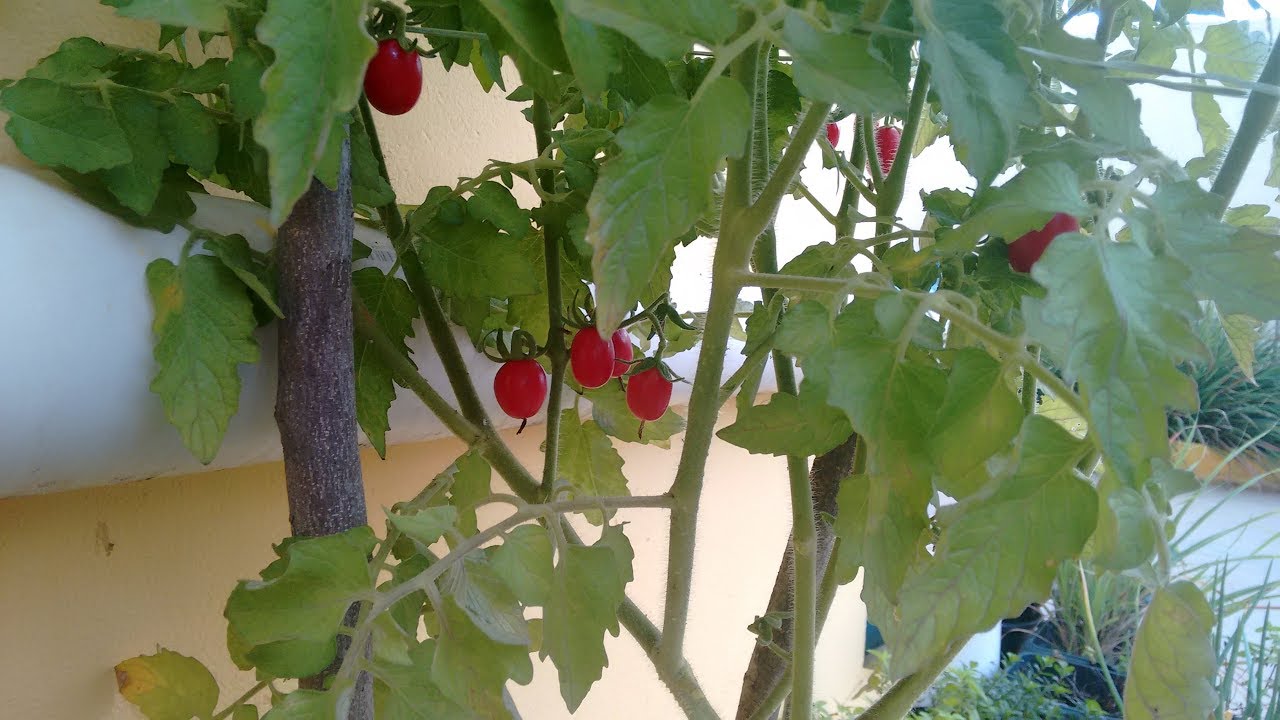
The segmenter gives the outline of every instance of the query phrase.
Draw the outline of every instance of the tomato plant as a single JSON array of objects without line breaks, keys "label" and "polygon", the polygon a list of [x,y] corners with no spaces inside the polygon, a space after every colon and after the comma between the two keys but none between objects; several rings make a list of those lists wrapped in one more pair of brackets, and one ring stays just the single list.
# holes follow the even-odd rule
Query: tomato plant
[{"label": "tomato plant", "polygon": [[627,404],[632,413],[642,421],[655,421],[662,417],[668,409],[672,393],[673,383],[665,377],[660,368],[655,365],[632,375],[628,379],[626,393]]},{"label": "tomato plant", "polygon": [[505,361],[495,376],[494,385],[494,396],[504,412],[513,418],[525,420],[536,415],[547,399],[547,381],[546,374],[541,365],[533,358]]},{"label": "tomato plant", "polygon": [[613,367],[611,373],[612,377],[620,377],[626,374],[630,368],[629,364],[633,358],[633,348],[629,333],[624,329],[617,329],[611,337],[611,342],[614,359]]},{"label": "tomato plant", "polygon": [[608,339],[602,337],[594,325],[580,329],[575,335],[570,348],[570,365],[574,378],[585,388],[597,388],[605,384],[614,375],[615,365],[615,343],[612,336]]},{"label": "tomato plant", "polygon": [[1008,245],[1008,254],[1011,267],[1018,272],[1029,273],[1053,240],[1063,233],[1078,232],[1080,228],[1078,220],[1073,216],[1063,213],[1056,213],[1043,228],[1027,232]]},{"label": "tomato plant", "polygon": [[[384,456],[392,401],[421,401],[467,450],[376,530],[354,511],[339,532],[280,543],[276,561],[234,589],[224,609],[233,657],[270,689],[268,720],[354,716],[511,718],[506,685],[532,681],[534,651],[556,668],[566,709],[578,710],[608,664],[605,636],[626,627],[688,718],[720,717],[684,653],[700,513],[734,511],[703,504],[708,455],[716,438],[785,463],[793,544],[775,574],[787,592],[765,598],[736,716],[811,718],[816,643],[833,589],[861,577],[862,598],[892,657],[892,686],[865,717],[899,718],[971,636],[1048,595],[1056,567],[1088,553],[1095,566],[1142,576],[1154,592],[1141,636],[1167,639],[1134,656],[1125,707],[1133,719],[1208,717],[1214,650],[1200,591],[1173,578],[1164,526],[1188,478],[1172,467],[1165,411],[1195,402],[1187,365],[1204,354],[1193,324],[1215,312],[1250,330],[1280,317],[1278,221],[1265,206],[1229,206],[1256,146],[1275,135],[1273,87],[1280,83],[1280,57],[1242,23],[1219,22],[1197,40],[1184,17],[1216,3],[932,1],[620,0],[286,0],[118,2],[121,13],[156,20],[166,41],[159,52],[71,38],[22,78],[0,82],[0,105],[16,146],[97,206],[133,224],[186,235],[179,255],[150,265],[145,283],[156,307],[153,390],[190,451],[210,462],[239,403],[239,367],[258,358],[257,326],[298,329],[287,309],[306,299],[351,297],[353,328],[324,347],[356,348],[353,360],[311,373],[351,393],[350,458],[358,430]],[[456,182],[410,198],[392,186],[374,112],[406,112],[420,93],[419,56],[476,78],[476,94],[497,89],[531,125],[528,157],[490,159]],[[122,692],[146,712],[156,691],[187,716],[210,717],[207,671],[164,653],[126,661]],[[637,571],[620,508],[669,513],[662,616],[649,618],[626,594]],[[1195,93],[1175,110],[1203,133],[1197,158],[1175,162],[1148,137],[1133,86],[1142,81]],[[190,194],[213,184],[262,205],[276,234],[265,247],[200,225]],[[661,494],[631,496],[620,444],[663,444],[682,432],[676,473]],[[547,409],[540,472],[519,461],[488,411],[490,399],[522,422]],[[677,253],[696,244],[711,256],[709,286],[694,315],[671,304]],[[318,270],[369,259],[346,280],[298,283],[296,270],[316,261],[291,245],[327,228],[342,252]],[[962,190],[940,186],[912,160],[926,147],[953,153],[971,177]],[[672,384],[655,363],[696,350],[687,408],[670,408]],[[840,184],[838,206],[820,200],[801,171],[825,130],[825,180]],[[501,352],[492,397],[473,378],[465,342],[488,352],[491,337]],[[778,222],[780,206],[805,201],[832,227],[827,237]],[[1088,429],[1081,438],[1035,410],[1035,393],[1050,394]],[[372,249],[350,243],[354,219],[384,235],[395,262],[372,264]],[[223,57],[193,63],[173,28],[185,23]],[[422,372],[408,338],[425,336],[445,375]],[[1234,135],[1215,96],[1248,97]],[[483,526],[475,509],[490,500],[515,507],[505,519]],[[908,176],[922,188],[923,223],[904,209]],[[1203,74],[1174,67],[1181,50],[1205,58]],[[842,151],[832,117],[849,117],[852,139]],[[654,356],[630,366],[632,335]],[[212,716],[242,716],[253,693]],[[715,429],[728,402],[737,409],[733,423]],[[510,491],[489,497],[493,472]],[[1080,31],[1081,14],[1093,13],[1097,30]],[[570,372],[585,392],[563,392]],[[800,250],[780,265],[781,243]]]},{"label": "tomato plant", "polygon": [[369,62],[365,73],[363,85],[365,95],[374,108],[387,115],[401,115],[410,111],[416,104],[421,94],[423,82],[421,60],[415,51],[404,49],[396,38],[389,38],[381,41],[374,56]]}]

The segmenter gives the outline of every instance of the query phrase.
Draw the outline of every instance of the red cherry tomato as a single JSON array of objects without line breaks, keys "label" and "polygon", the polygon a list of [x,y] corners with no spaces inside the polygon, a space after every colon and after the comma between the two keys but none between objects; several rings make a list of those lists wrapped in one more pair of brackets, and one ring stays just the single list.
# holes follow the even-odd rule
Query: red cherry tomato
[{"label": "red cherry tomato", "polygon": [[573,339],[570,351],[570,364],[574,378],[585,388],[597,388],[603,386],[612,376],[614,361],[614,349],[611,341],[601,337],[596,327],[590,326],[579,331]]},{"label": "red cherry tomato", "polygon": [[891,170],[900,146],[901,136],[900,130],[893,126],[883,126],[875,130],[875,141],[880,165],[883,175],[888,175]]},{"label": "red cherry tomato", "polygon": [[826,135],[829,142],[833,148],[837,147],[840,139],[840,131],[839,126],[835,123],[828,123],[826,126]]},{"label": "red cherry tomato", "polygon": [[633,350],[629,333],[625,330],[619,329],[612,335],[611,342],[615,360],[613,366],[612,377],[621,377],[628,371],[629,367],[628,363],[633,359]]},{"label": "red cherry tomato", "polygon": [[530,359],[506,361],[496,375],[494,382],[494,392],[496,400],[507,415],[517,419],[526,420],[536,414],[541,408],[546,399],[548,390],[546,373],[536,360]]},{"label": "red cherry tomato", "polygon": [[627,404],[632,413],[642,421],[653,421],[659,419],[666,411],[669,405],[673,386],[661,373],[657,367],[652,367],[630,377],[626,391]]},{"label": "red cherry tomato", "polygon": [[1010,244],[1008,250],[1010,265],[1016,272],[1029,273],[1032,267],[1041,257],[1049,245],[1058,235],[1078,231],[1080,227],[1078,220],[1073,216],[1063,213],[1058,213],[1041,229],[1028,232]]},{"label": "red cherry tomato", "polygon": [[421,59],[416,52],[404,50],[396,39],[390,38],[380,42],[376,53],[367,67],[364,82],[364,91],[371,105],[380,112],[389,115],[401,115],[413,108],[420,96],[423,84]]}]

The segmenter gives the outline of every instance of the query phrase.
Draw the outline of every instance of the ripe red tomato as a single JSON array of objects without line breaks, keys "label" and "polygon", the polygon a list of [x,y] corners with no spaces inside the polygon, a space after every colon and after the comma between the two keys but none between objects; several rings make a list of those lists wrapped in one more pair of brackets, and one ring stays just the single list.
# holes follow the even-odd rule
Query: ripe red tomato
[{"label": "ripe red tomato", "polygon": [[612,335],[611,342],[615,360],[613,366],[612,377],[622,377],[629,368],[628,364],[633,358],[633,350],[629,333],[625,330],[619,329]]},{"label": "ripe red tomato", "polygon": [[1080,227],[1078,220],[1073,216],[1063,213],[1058,213],[1041,229],[1028,232],[1008,245],[1008,254],[1011,267],[1018,272],[1029,273],[1032,267],[1040,258],[1049,245],[1058,235],[1078,231]]},{"label": "ripe red tomato", "polygon": [[839,126],[835,123],[828,123],[826,126],[826,135],[830,144],[834,149],[838,145],[840,137],[840,131]]},{"label": "ripe red tomato", "polygon": [[540,364],[534,359],[506,361],[496,375],[494,382],[494,393],[497,401],[504,412],[513,418],[526,420],[536,414],[541,408],[546,399],[548,390],[546,374]]},{"label": "ripe red tomato", "polygon": [[416,52],[404,50],[396,39],[390,38],[380,42],[376,53],[367,67],[364,82],[364,91],[370,103],[374,108],[387,115],[401,115],[411,110],[418,100],[422,89],[422,62]]},{"label": "ripe red tomato", "polygon": [[900,130],[893,126],[884,126],[876,129],[875,134],[875,141],[880,165],[883,175],[888,175],[891,170],[900,146],[901,136]]},{"label": "ripe red tomato", "polygon": [[661,373],[657,367],[652,367],[630,377],[626,391],[627,404],[632,413],[642,421],[653,421],[659,419],[666,411],[669,405],[673,386]]},{"label": "ripe red tomato", "polygon": [[615,356],[612,342],[601,337],[596,327],[590,326],[579,331],[573,339],[570,351],[570,364],[574,378],[585,388],[597,388],[603,386],[612,376]]}]

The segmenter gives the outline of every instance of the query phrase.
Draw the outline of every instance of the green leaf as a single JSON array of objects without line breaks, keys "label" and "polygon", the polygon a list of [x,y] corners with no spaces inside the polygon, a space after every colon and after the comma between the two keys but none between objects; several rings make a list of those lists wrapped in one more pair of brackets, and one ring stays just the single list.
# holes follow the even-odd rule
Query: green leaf
[{"label": "green leaf", "polygon": [[748,450],[752,453],[785,456],[816,456],[831,450],[847,439],[852,431],[843,412],[830,406],[810,392],[796,396],[781,392],[774,395],[768,404],[756,406],[739,414],[735,422],[719,431],[717,435],[720,439]]},{"label": "green leaf", "polygon": [[511,718],[503,700],[503,688],[508,679],[526,685],[532,680],[533,668],[528,648],[495,642],[478,629],[452,599],[446,599],[442,614],[443,630],[436,641],[430,676],[447,698],[484,718]]},{"label": "green leaf", "polygon": [[641,423],[628,408],[624,391],[615,383],[611,382],[600,388],[585,391],[584,395],[592,404],[592,420],[608,435],[629,442],[654,445],[666,449],[671,447],[670,439],[685,430],[685,419],[669,408],[657,421],[645,422],[641,433]]},{"label": "green leaf", "polygon": [[115,666],[116,681],[121,696],[134,705],[150,720],[188,720],[193,717],[206,718],[213,715],[220,691],[213,676],[199,660],[162,648],[157,654],[140,656],[123,661]]},{"label": "green leaf", "polygon": [[[558,462],[559,480],[569,484],[580,494],[586,496],[616,496],[629,494],[626,478],[622,471],[624,461],[600,426],[593,421],[580,422],[573,408],[562,410]],[[601,512],[588,512],[585,516],[594,523],[600,522]]]},{"label": "green leaf", "polygon": [[547,0],[480,0],[481,4],[494,16],[510,36],[527,53],[553,69],[561,71],[569,71],[569,63],[560,36],[551,2]]},{"label": "green leaf", "polygon": [[218,129],[216,121],[200,102],[190,95],[178,95],[172,104],[161,106],[159,120],[164,136],[177,161],[190,167],[203,175],[212,174],[218,153]]},{"label": "green leaf", "polygon": [[857,564],[865,565],[864,597],[875,622],[882,621],[916,555],[927,524],[926,506],[933,492],[928,433],[922,429],[932,427],[946,389],[945,374],[931,363],[916,363],[898,356],[899,337],[885,337],[876,319],[874,302],[856,301],[836,317],[833,343],[806,360],[804,385],[817,385],[826,390],[828,403],[843,410],[867,445],[867,466],[871,487],[862,491],[859,507],[847,515],[842,504],[837,532],[853,546]]},{"label": "green leaf", "polygon": [[1202,592],[1190,581],[1180,581],[1157,591],[1143,619],[1134,642],[1133,654],[1125,690],[1124,716],[1133,720],[1204,720],[1217,705],[1217,694],[1213,688],[1219,666],[1213,644],[1214,613]]},{"label": "green leaf", "polygon": [[1075,466],[1088,447],[1052,421],[1033,414],[1025,423],[1016,470],[992,489],[939,511],[938,518],[942,531],[931,561],[911,569],[901,589],[902,602],[895,615],[901,620],[885,632],[896,677],[913,672],[922,662],[944,651],[951,642],[987,628],[1048,595],[1060,563],[1078,555],[1094,529],[1097,517],[1097,497],[1088,483],[1076,476]]},{"label": "green leaf", "polygon": [[469,617],[472,624],[487,637],[495,642],[510,645],[527,646],[530,640],[522,609],[511,589],[482,557],[468,555],[461,564],[455,564],[447,574],[442,584],[458,607]]},{"label": "green leaf", "polygon": [[732,5],[716,0],[695,0],[691,2],[654,3],[644,0],[567,0],[566,4],[569,12],[598,24],[613,28],[632,39],[646,52],[661,60],[676,60],[697,41],[714,46],[728,39],[734,33],[737,23],[737,15]]},{"label": "green leaf", "polygon": [[1007,447],[1022,425],[1023,412],[1018,399],[1005,383],[1002,366],[983,351],[970,348],[960,350],[953,364],[943,402],[932,429],[928,434],[931,456],[938,472],[936,482],[939,490],[957,499],[962,499],[978,491],[989,478],[985,468],[987,460]]},{"label": "green leaf", "polygon": [[1225,314],[1245,314],[1267,319],[1280,317],[1280,294],[1276,290],[1275,279],[1280,276],[1280,261],[1275,254],[1280,248],[1280,237],[1248,227],[1234,228],[1218,220],[1220,198],[1202,189],[1193,181],[1163,184],[1153,197],[1152,212],[1141,215],[1149,226],[1164,238],[1173,254],[1190,269],[1192,286],[1201,297],[1214,300]]},{"label": "green leaf", "polygon": [[333,691],[296,690],[284,696],[283,700],[275,704],[262,720],[336,720],[337,706],[339,699]]},{"label": "green leaf", "polygon": [[59,83],[75,84],[86,83],[106,77],[105,67],[119,58],[121,49],[113,46],[107,46],[95,39],[87,37],[75,37],[63,41],[54,53],[41,59],[36,66],[27,71],[26,77],[43,79]]},{"label": "green leaf", "polygon": [[406,665],[388,662],[375,662],[374,704],[376,717],[380,720],[435,720],[448,717],[452,720],[468,720],[477,716],[445,697],[430,677],[430,668],[435,649],[435,641],[427,641],[410,649],[409,654],[412,664]]},{"label": "green leaf", "polygon": [[[406,356],[411,353],[404,339],[414,336],[413,321],[418,315],[418,305],[406,282],[402,278],[385,276],[380,269],[371,266],[358,269],[352,274],[353,290],[381,327]],[[385,458],[386,453],[385,434],[390,429],[388,411],[396,395],[392,372],[380,358],[371,343],[358,343],[355,354],[356,408],[358,423],[379,456]]]},{"label": "green leaf", "polygon": [[831,312],[823,303],[810,300],[805,300],[790,306],[782,317],[774,338],[774,344],[777,350],[792,355],[803,357],[823,347],[829,342],[833,331]]},{"label": "green leaf", "polygon": [[259,720],[259,712],[256,706],[247,704],[236,707],[232,712],[230,716],[230,720]]},{"label": "green leaf", "polygon": [[131,150],[132,159],[129,163],[104,170],[102,176],[113,195],[126,207],[144,216],[150,213],[157,199],[168,162],[168,146],[160,128],[160,115],[156,106],[147,98],[132,92],[121,92],[112,95],[112,109],[121,126],[129,129],[127,137]]},{"label": "green leaf", "polygon": [[422,509],[410,514],[395,513],[385,510],[390,523],[403,534],[426,548],[441,538],[457,521],[457,510],[449,504]]},{"label": "green leaf", "polygon": [[364,526],[337,534],[319,537],[293,539],[284,549],[283,566],[271,572],[264,571],[264,581],[240,581],[230,595],[224,613],[236,635],[250,647],[285,641],[302,641],[319,644],[330,642],[342,626],[343,619],[354,600],[372,590],[367,559],[377,541],[369,527]]},{"label": "green leaf", "polygon": [[1269,43],[1261,32],[1250,32],[1248,21],[1240,20],[1207,27],[1198,48],[1205,53],[1204,68],[1207,72],[1229,75],[1241,80],[1252,81],[1256,79],[1269,51]]},{"label": "green leaf", "polygon": [[227,24],[226,6],[228,0],[102,0],[102,4],[117,8],[116,13],[121,16],[151,21],[164,25],[177,26],[211,32],[221,32],[226,30]]},{"label": "green leaf", "polygon": [[370,137],[362,121],[357,117],[350,127],[351,177],[354,203],[379,207],[395,202],[396,196],[389,182],[382,175],[378,164],[378,160],[373,151]]},{"label": "green leaf", "polygon": [[1011,241],[1028,231],[1043,227],[1055,213],[1062,212],[1082,217],[1091,211],[1083,200],[1077,175],[1066,163],[1053,162],[1027,168],[1001,186],[987,189],[975,198],[970,211],[971,217],[957,228],[944,234],[940,243],[948,248],[963,249],[971,248],[983,235],[1006,238]]},{"label": "green leaf", "polygon": [[205,239],[203,245],[228,267],[244,284],[251,291],[280,319],[284,316],[275,299],[275,289],[276,281],[270,267],[256,259],[246,239],[240,235],[214,235]]},{"label": "green leaf", "polygon": [[1260,337],[1259,327],[1260,323],[1255,319],[1246,315],[1237,314],[1224,316],[1222,322],[1228,345],[1244,376],[1251,382],[1255,382],[1254,371],[1256,356],[1256,347]]},{"label": "green leaf", "polygon": [[616,613],[625,598],[625,588],[632,575],[632,549],[620,527],[610,526],[605,529],[600,541],[589,547],[571,545],[565,548],[553,574],[552,591],[544,611],[543,643],[540,656],[550,658],[559,671],[561,694],[570,713],[576,711],[593,684],[600,678],[608,660],[604,645],[604,632],[608,632],[616,637],[620,631]]},{"label": "green leaf", "polygon": [[937,0],[925,11],[917,6],[917,22],[923,26],[922,58],[931,65],[933,86],[948,117],[958,156],[982,186],[990,183],[1004,167],[1012,152],[1019,125],[1037,117],[1027,81],[1018,64],[1013,41],[1005,34],[1005,17],[993,0]]},{"label": "green leaf", "polygon": [[1056,238],[1033,269],[1032,276],[1048,289],[1046,299],[1026,298],[1023,305],[1030,336],[1044,347],[1069,379],[1078,377],[1088,398],[1089,429],[1096,434],[1111,466],[1129,487],[1140,487],[1148,471],[1147,459],[1168,457],[1166,407],[1191,407],[1196,403],[1195,384],[1176,367],[1179,361],[1201,356],[1203,350],[1189,324],[1201,311],[1188,287],[1189,273],[1176,259],[1153,255],[1134,243],[1118,243],[1077,234],[1065,234]]},{"label": "green leaf", "polygon": [[476,505],[491,494],[492,469],[484,458],[478,452],[471,450],[461,456],[448,468],[437,477],[436,481],[447,481],[451,483],[450,490],[451,503],[459,510],[458,527],[464,535],[474,535],[477,531]]},{"label": "green leaf", "polygon": [[146,271],[147,285],[154,309],[153,332],[156,338],[153,354],[158,368],[149,388],[160,397],[168,421],[178,429],[186,446],[205,465],[213,460],[231,418],[237,411],[241,386],[238,364],[257,362],[260,353],[253,332],[256,326],[252,304],[235,274],[214,257],[199,255],[185,258],[179,266],[163,258],[149,264]]},{"label": "green leaf", "polygon": [[1138,567],[1149,560],[1154,552],[1159,528],[1142,492],[1122,485],[1114,472],[1108,468],[1097,485],[1100,498],[1098,524],[1094,535],[1090,542],[1090,554],[1096,566],[1116,571],[1121,571]]},{"label": "green leaf", "polygon": [[905,93],[893,76],[890,67],[873,53],[869,36],[832,31],[815,26],[802,11],[792,10],[785,18],[782,37],[783,46],[791,55],[795,83],[800,92],[810,99],[838,104],[842,110],[851,112],[899,114],[906,111],[907,103]]},{"label": "green leaf", "polygon": [[537,294],[542,288],[541,268],[531,266],[518,250],[517,240],[499,233],[498,228],[489,223],[467,217],[459,224],[452,224],[436,219],[419,230],[419,250],[426,273],[434,285],[449,294],[467,298],[490,298],[497,290],[508,296]]},{"label": "green leaf", "polygon": [[619,69],[610,76],[610,84],[620,95],[638,106],[648,102],[653,97],[675,93],[675,88],[665,65],[644,52],[632,40],[614,32],[613,39],[614,51],[620,65]]},{"label": "green leaf", "polygon": [[572,69],[576,82],[585,95],[593,96],[603,94],[608,88],[609,77],[623,68],[617,57],[614,45],[619,38],[613,31],[599,26],[569,12],[566,6],[566,0],[550,0],[556,15],[558,28],[568,62]]},{"label": "green leaf", "polygon": [[1203,156],[1208,157],[1214,157],[1219,153],[1225,150],[1231,141],[1232,133],[1230,126],[1223,117],[1221,107],[1215,98],[1210,93],[1198,92],[1192,94],[1192,108],[1198,131],[1202,140]]},{"label": "green leaf", "polygon": [[28,77],[0,91],[0,108],[10,116],[5,129],[20,151],[35,163],[48,166],[64,166],[80,173],[119,166],[132,161],[132,151],[128,138],[113,114],[97,92],[78,91],[48,80]]},{"label": "green leaf", "polygon": [[616,137],[622,153],[605,163],[588,205],[590,220],[586,239],[594,249],[593,272],[597,284],[597,324],[604,329],[615,328],[635,303],[657,268],[662,255],[689,229],[711,202],[712,174],[725,155],[738,156],[745,148],[748,130],[749,105],[741,84],[722,77],[709,85],[696,105],[674,96],[658,96],[637,111]]},{"label": "green leaf", "polygon": [[507,188],[499,183],[491,181],[486,181],[474,189],[467,201],[467,208],[472,217],[478,220],[487,221],[499,229],[516,238],[523,238],[530,230],[530,211],[521,208],[515,198]]},{"label": "green leaf", "polygon": [[1079,105],[1097,140],[1116,145],[1125,150],[1130,154],[1148,149],[1151,143],[1142,130],[1139,105],[1128,85],[1123,81],[1115,79],[1105,79],[1084,84],[1079,89],[1077,97]]},{"label": "green leaf", "polygon": [[241,122],[258,117],[264,109],[266,102],[266,96],[260,84],[267,67],[271,64],[273,55],[269,49],[255,41],[248,41],[237,46],[233,55],[227,66],[228,95],[234,119]]},{"label": "green leaf", "polygon": [[298,198],[306,191],[319,164],[330,133],[335,132],[340,115],[351,109],[359,98],[365,67],[375,50],[375,44],[364,28],[365,0],[277,0],[270,3],[257,28],[258,38],[278,55],[261,79],[266,102],[255,124],[257,141],[268,151],[271,161],[270,179],[272,203],[270,222],[277,227],[284,222]]},{"label": "green leaf", "polygon": [[503,544],[490,553],[489,564],[511,589],[519,601],[526,606],[541,606],[546,604],[550,595],[553,559],[553,550],[547,530],[537,525],[519,525],[503,537]]}]

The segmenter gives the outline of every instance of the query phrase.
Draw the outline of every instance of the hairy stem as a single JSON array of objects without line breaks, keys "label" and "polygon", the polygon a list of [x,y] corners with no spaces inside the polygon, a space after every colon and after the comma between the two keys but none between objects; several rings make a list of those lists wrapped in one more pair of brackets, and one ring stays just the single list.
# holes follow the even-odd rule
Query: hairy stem
[{"label": "hairy stem", "polygon": [[[1238,132],[1233,139],[1223,164],[1211,187],[1211,192],[1219,196],[1221,210],[1225,211],[1234,195],[1259,143],[1268,130],[1280,103],[1280,97],[1273,93],[1263,93],[1256,89],[1249,93]],[[1258,79],[1259,84],[1275,85],[1280,83],[1280,42],[1276,42],[1272,48]]]},{"label": "hairy stem", "polygon": [[858,716],[858,720],[900,720],[911,710],[915,702],[946,668],[968,641],[968,636],[956,640],[948,650],[928,660],[917,672],[898,681],[885,694],[863,713]]},{"label": "hairy stem", "polygon": [[1096,656],[1096,661],[1101,670],[1106,684],[1117,707],[1124,707],[1124,701],[1111,675],[1110,668],[1101,646],[1091,605],[1091,600],[1087,577],[1083,565],[1077,560],[1076,564],[1081,584],[1081,595],[1090,648]]},{"label": "hairy stem", "polygon": [[[805,154],[824,127],[832,106],[827,103],[814,103],[806,110],[793,134],[791,141],[770,178],[756,200],[749,208],[743,205],[741,224],[737,229],[744,235],[754,239],[772,222],[782,198],[787,192],[802,166]],[[722,229],[726,226],[722,217]],[[726,191],[726,203],[729,196]]]},{"label": "hairy stem", "polygon": [[[547,213],[550,217],[543,229],[549,323],[549,327],[545,350],[551,366],[551,374],[547,410],[547,418],[542,487],[543,496],[549,496],[557,477],[557,470],[562,398],[568,354],[565,344],[560,261],[560,250],[564,227],[557,213]],[[538,153],[542,154],[551,143],[552,122],[546,100],[536,95],[531,106]],[[555,194],[555,175],[553,170],[538,170],[539,182],[546,193]]]}]

